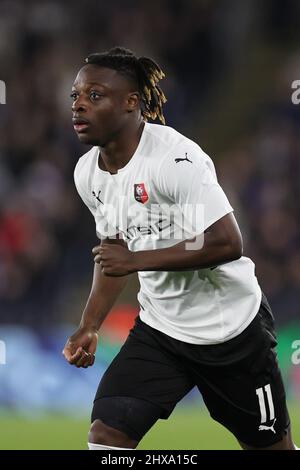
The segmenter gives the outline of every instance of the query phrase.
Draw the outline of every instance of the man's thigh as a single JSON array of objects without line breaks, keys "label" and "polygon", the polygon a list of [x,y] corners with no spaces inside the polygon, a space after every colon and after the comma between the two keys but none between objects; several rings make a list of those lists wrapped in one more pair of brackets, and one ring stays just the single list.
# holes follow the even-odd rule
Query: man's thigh
[{"label": "man's thigh", "polygon": [[210,347],[211,358],[214,354],[214,361],[209,364],[209,350],[204,351],[206,363],[204,366],[202,353],[202,365],[199,369],[193,364],[193,375],[211,416],[231,431],[239,441],[248,446],[259,448],[265,448],[280,442],[288,435],[290,422],[286,404],[285,392],[275,350],[276,342],[272,314],[268,303],[263,302],[257,316],[249,326],[241,335],[223,344]]},{"label": "man's thigh", "polygon": [[[130,421],[130,427],[139,430],[133,438],[142,437],[158,418],[167,419],[176,405],[191,389],[194,385],[170,349],[164,347],[165,336],[146,325],[138,319],[127,340],[103,376],[95,396],[92,420],[101,419],[104,423],[116,428],[118,424],[115,419],[116,415],[122,416],[123,424],[120,430],[128,429],[123,421]],[[145,413],[144,426],[141,430],[140,417]],[[128,410],[130,410],[129,401],[134,412],[130,414]],[[108,398],[117,398],[114,400],[108,400]]]}]

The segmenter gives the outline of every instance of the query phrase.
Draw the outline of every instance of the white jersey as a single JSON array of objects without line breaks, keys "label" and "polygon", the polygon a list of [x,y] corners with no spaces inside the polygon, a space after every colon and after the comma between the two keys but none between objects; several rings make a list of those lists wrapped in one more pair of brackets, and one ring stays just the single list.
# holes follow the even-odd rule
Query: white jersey
[{"label": "white jersey", "polygon": [[[128,163],[114,175],[100,169],[98,164],[99,148],[94,147],[79,159],[74,172],[75,183],[79,194],[94,216],[96,224],[96,231],[99,238],[121,234],[131,251],[152,250],[169,247],[191,237],[196,233],[202,233],[215,222],[233,210],[217,180],[213,162],[194,142],[167,126],[146,123],[136,151]],[[261,291],[257,281],[253,262],[247,256],[213,268],[185,271],[147,271],[139,272],[140,289],[138,299],[141,307],[140,316],[145,323],[171,337],[193,344],[213,344],[226,341],[238,335],[248,326],[258,312],[261,300]],[[184,213],[183,219],[177,217]]]}]

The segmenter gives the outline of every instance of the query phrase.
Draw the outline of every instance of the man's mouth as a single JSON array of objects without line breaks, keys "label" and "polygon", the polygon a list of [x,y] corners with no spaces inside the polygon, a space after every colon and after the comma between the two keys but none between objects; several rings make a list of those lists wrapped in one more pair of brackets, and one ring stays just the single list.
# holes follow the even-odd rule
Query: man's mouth
[{"label": "man's mouth", "polygon": [[90,124],[86,119],[80,118],[74,118],[72,119],[73,123],[74,130],[78,133],[84,132],[90,125]]}]

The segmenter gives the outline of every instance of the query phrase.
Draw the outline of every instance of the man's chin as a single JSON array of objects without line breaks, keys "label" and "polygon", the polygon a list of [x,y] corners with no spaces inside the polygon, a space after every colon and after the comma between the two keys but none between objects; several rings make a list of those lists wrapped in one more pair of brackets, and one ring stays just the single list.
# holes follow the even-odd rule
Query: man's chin
[{"label": "man's chin", "polygon": [[87,145],[99,145],[99,143],[98,139],[92,137],[87,134],[83,133],[78,133],[77,136],[80,142]]}]

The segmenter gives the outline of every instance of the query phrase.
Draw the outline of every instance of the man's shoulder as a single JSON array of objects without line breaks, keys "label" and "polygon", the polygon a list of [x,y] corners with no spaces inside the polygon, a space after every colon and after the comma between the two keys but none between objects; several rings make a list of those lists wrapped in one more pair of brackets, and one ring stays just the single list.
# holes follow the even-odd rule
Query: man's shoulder
[{"label": "man's shoulder", "polygon": [[193,153],[197,153],[205,155],[198,144],[172,127],[156,124],[150,124],[148,122],[145,130],[147,134],[146,139],[146,144],[145,153],[147,157],[151,157],[152,164],[156,165],[157,160],[160,164],[173,158],[180,157],[186,151],[193,151]]},{"label": "man's shoulder", "polygon": [[83,173],[86,177],[89,172],[90,172],[92,167],[95,162],[95,159],[98,152],[98,147],[94,146],[96,147],[93,147],[87,152],[80,157],[75,167],[74,172],[74,176],[75,180],[79,178]]},{"label": "man's shoulder", "polygon": [[175,146],[182,142],[191,140],[185,136],[172,127],[164,125],[149,123],[147,123],[145,130],[147,134],[148,138],[153,140],[165,147],[170,148],[170,146]]},{"label": "man's shoulder", "polygon": [[[161,164],[168,168],[169,164],[174,167],[174,161],[176,164],[182,161],[187,161],[197,166],[205,167],[207,165],[212,168],[214,167],[212,160],[200,146],[193,140],[177,131],[172,127],[154,124],[148,124],[146,129],[149,136],[149,141],[152,141],[152,149],[156,157],[160,159]],[[159,148],[160,152],[156,152]]]}]

